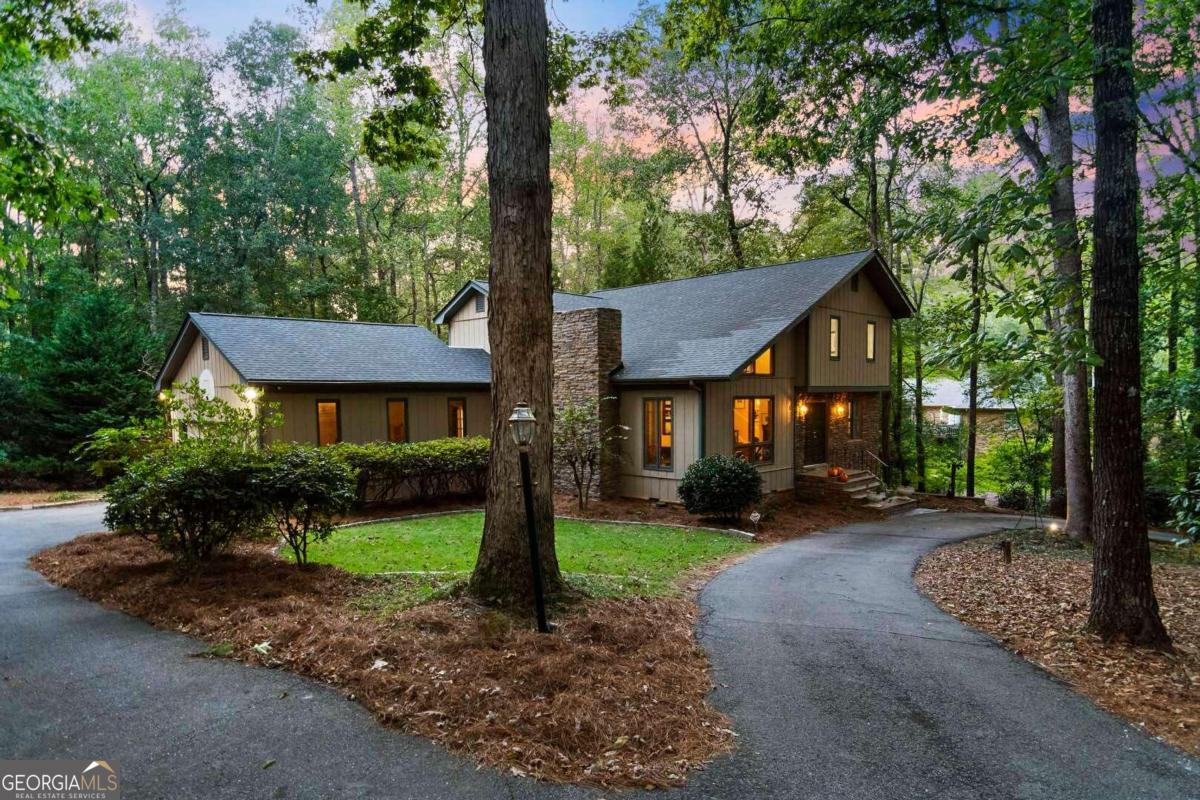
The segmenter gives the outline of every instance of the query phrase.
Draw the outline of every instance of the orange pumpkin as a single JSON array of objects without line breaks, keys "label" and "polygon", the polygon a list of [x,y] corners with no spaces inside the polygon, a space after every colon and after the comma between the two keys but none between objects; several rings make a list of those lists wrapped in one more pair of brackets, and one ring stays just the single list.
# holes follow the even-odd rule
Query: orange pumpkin
[{"label": "orange pumpkin", "polygon": [[837,477],[839,471],[839,467],[835,466],[829,466],[827,473],[828,477]]},{"label": "orange pumpkin", "polygon": [[838,478],[840,482],[844,483],[849,481],[849,476],[843,469],[840,473]]}]

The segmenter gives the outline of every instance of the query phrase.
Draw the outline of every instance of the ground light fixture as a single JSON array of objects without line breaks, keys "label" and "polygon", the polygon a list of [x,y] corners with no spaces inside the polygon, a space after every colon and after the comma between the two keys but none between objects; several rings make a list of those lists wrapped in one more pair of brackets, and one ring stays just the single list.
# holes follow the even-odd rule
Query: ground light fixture
[{"label": "ground light fixture", "polygon": [[527,403],[518,403],[508,419],[509,431],[518,448],[521,479],[528,533],[534,597],[537,620],[537,628],[540,633],[549,633],[550,629],[546,620],[542,571],[533,502],[531,470],[529,458],[529,449],[536,432],[537,422],[536,417]]}]

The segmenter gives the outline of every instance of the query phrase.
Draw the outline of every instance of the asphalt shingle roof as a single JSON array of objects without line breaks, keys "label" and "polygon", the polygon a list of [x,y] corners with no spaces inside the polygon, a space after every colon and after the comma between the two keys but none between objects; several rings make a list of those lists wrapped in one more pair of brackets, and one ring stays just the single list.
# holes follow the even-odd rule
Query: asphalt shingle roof
[{"label": "asphalt shingle roof", "polygon": [[685,279],[595,292],[593,296],[622,312],[623,369],[614,376],[621,382],[729,377],[814,306],[825,295],[874,256],[871,250],[818,259],[721,273]]},{"label": "asphalt shingle roof", "polygon": [[189,318],[249,382],[489,384],[490,380],[490,359],[485,350],[449,347],[427,329],[421,326],[199,313],[190,313]]}]

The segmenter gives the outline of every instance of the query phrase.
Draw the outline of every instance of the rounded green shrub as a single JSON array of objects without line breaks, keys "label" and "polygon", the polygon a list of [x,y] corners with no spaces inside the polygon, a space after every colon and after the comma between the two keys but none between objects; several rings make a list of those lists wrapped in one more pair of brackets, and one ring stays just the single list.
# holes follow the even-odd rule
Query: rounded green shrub
[{"label": "rounded green shrub", "polygon": [[690,513],[736,520],[746,508],[762,500],[762,477],[756,468],[743,459],[724,455],[713,455],[701,458],[688,467],[679,485],[679,495],[685,507]]}]

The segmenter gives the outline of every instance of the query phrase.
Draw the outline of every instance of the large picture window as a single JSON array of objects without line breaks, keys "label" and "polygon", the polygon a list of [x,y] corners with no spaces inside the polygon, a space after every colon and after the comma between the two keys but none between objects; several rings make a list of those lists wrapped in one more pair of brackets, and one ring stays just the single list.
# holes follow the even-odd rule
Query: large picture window
[{"label": "large picture window", "polygon": [[668,470],[673,469],[673,401],[669,398],[646,398],[643,405],[644,466],[649,469]]},{"label": "large picture window", "polygon": [[387,418],[388,440],[392,442],[408,442],[407,416],[407,401],[403,399],[389,399],[387,403]]},{"label": "large picture window", "polygon": [[876,359],[876,338],[877,324],[874,320],[866,322],[866,360],[873,363]]},{"label": "large picture window", "polygon": [[323,446],[338,443],[341,439],[340,412],[340,403],[336,400],[318,400],[316,404],[318,445]]},{"label": "large picture window", "polygon": [[768,376],[774,375],[774,346],[772,345],[763,350],[744,370],[745,374],[753,375]]},{"label": "large picture window", "polygon": [[752,463],[772,463],[774,454],[773,430],[774,424],[774,399],[770,397],[740,397],[733,400],[733,430],[734,454]]},{"label": "large picture window", "polygon": [[465,431],[465,398],[450,398],[448,401],[448,436],[455,438],[464,438],[466,434]]},{"label": "large picture window", "polygon": [[829,356],[831,360],[838,360],[840,357],[840,337],[841,339],[840,318],[837,316],[831,316],[829,328]]}]

